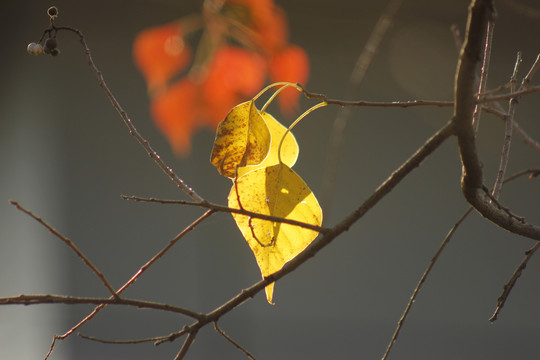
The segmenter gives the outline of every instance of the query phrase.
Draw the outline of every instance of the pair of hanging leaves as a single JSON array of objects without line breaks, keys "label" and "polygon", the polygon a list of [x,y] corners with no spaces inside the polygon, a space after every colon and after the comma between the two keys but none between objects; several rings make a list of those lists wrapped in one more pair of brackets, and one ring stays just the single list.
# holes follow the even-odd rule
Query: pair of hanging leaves
[{"label": "pair of hanging leaves", "polygon": [[[253,99],[233,108],[227,116],[218,126],[211,158],[211,162],[221,174],[234,180],[228,199],[229,207],[301,222],[320,227],[322,223],[322,211],[315,197],[305,182],[291,168],[297,160],[299,148],[295,138],[285,127],[269,114],[256,108]],[[300,226],[260,219],[240,214],[233,214],[234,219],[254,254],[263,278],[280,270],[283,266],[306,248],[317,236],[318,232]],[[265,288],[268,303],[272,304],[274,283]]]}]

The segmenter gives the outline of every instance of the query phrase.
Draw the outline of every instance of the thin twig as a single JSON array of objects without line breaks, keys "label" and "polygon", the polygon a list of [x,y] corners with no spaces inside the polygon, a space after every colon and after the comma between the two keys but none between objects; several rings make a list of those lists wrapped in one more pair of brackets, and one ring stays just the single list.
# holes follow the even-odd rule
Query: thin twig
[{"label": "thin twig", "polygon": [[522,139],[524,143],[528,145],[535,151],[540,154],[540,143],[539,143],[527,134],[520,126],[516,121],[513,121],[513,127],[516,132]]},{"label": "thin twig", "polygon": [[189,332],[180,350],[174,359],[175,360],[180,360],[184,358],[190,347],[194,341],[198,332],[198,329],[193,329],[193,330]]},{"label": "thin twig", "polygon": [[526,88],[530,82],[532,78],[540,68],[540,54],[538,54],[534,62],[526,76],[525,76],[523,80],[520,88]]},{"label": "thin twig", "polygon": [[199,319],[203,318],[203,315],[194,311],[172,305],[148,301],[129,299],[119,297],[113,298],[103,298],[81,297],[55,295],[45,294],[46,295],[39,294],[33,295],[21,295],[13,297],[8,297],[0,298],[0,305],[12,305],[16,304],[21,305],[52,304],[85,304],[108,305],[123,305],[171,312],[181,314],[195,319]]},{"label": "thin twig", "polygon": [[[509,99],[508,114],[506,118],[506,122],[504,138],[499,167],[494,185],[493,184],[492,196],[496,199],[498,199],[500,195],[503,181],[508,163],[509,159],[509,155],[512,137],[513,121],[518,101],[514,98]],[[520,52],[518,52],[512,76],[510,80],[511,86],[511,91],[514,93],[517,80],[517,75],[521,61],[522,61]]]},{"label": "thin twig", "polygon": [[46,222],[42,218],[37,216],[22,206],[16,201],[10,199],[10,204],[14,205],[17,209],[26,214],[38,222],[46,228],[50,232],[66,244],[69,248],[73,250],[77,255],[96,275],[113,296],[114,298],[117,294],[112,286],[103,274],[103,273],[96,268],[92,263],[77,247],[71,240],[60,233]]},{"label": "thin twig", "polygon": [[537,8],[530,6],[528,6],[520,2],[513,0],[502,0],[501,3],[505,5],[512,10],[518,14],[522,16],[527,17],[534,19],[540,19],[540,10]]},{"label": "thin twig", "polygon": [[517,91],[512,93],[512,92],[505,94],[498,95],[494,96],[484,96],[482,93],[480,98],[477,103],[487,103],[500,100],[507,100],[513,98],[518,98],[522,96],[540,91],[540,85],[536,86],[530,87],[527,87],[522,90]]},{"label": "thin twig", "polygon": [[[469,207],[461,217],[456,222],[450,230],[433,256],[428,266],[424,272],[416,286],[404,311],[400,319],[392,337],[382,358],[384,360],[387,358],[393,346],[396,342],[401,329],[411,309],[422,286],[435,264],[443,250],[449,242],[457,229],[466,218],[472,211],[474,207]],[[525,169],[527,170],[520,171],[506,178],[503,182],[505,184],[518,178],[528,174],[536,174],[540,173],[540,169]]]},{"label": "thin twig", "polygon": [[[497,300],[497,305],[495,310],[493,314],[489,319],[490,323],[496,321],[510,294],[517,281],[521,275],[527,264],[537,250],[540,246],[540,241],[531,248],[525,252],[525,257],[513,273],[511,277],[508,282],[504,285],[503,290],[501,294]],[[514,174],[505,179],[504,183],[514,180],[522,176],[529,174],[532,176],[537,176],[537,174],[540,174],[540,169],[525,169]]]},{"label": "thin twig", "polygon": [[[138,270],[116,293],[119,295],[132,284],[156,261],[160,258],[178,241],[189,232],[191,231],[199,224],[215,212],[212,210],[208,210],[171,240],[168,244]],[[47,360],[54,348],[57,339],[63,340],[72,334],[76,330],[93,317],[107,305],[105,304],[99,305],[90,313],[78,323],[65,333],[61,335],[54,335],[50,349],[45,358]]]},{"label": "thin twig", "polygon": [[381,360],[386,360],[392,348],[396,341],[412,306],[422,286],[435,264],[440,255],[446,246],[450,241],[453,235],[457,229],[466,218],[472,211],[474,207],[469,207],[469,209],[460,217],[447,234],[432,258],[428,266],[419,280],[401,317],[395,330],[393,335]]},{"label": "thin twig", "polygon": [[505,179],[504,183],[514,180],[520,177],[525,175],[538,176],[539,173],[540,175],[540,168],[532,168],[530,169],[526,169],[518,172],[510,176]]},{"label": "thin twig", "polygon": [[[522,138],[524,142],[537,152],[540,153],[540,144],[527,134],[519,125],[515,120],[512,124],[514,130]],[[487,106],[483,106],[482,109],[487,112],[493,114],[506,121],[507,113],[498,102],[492,102]],[[539,54],[524,79],[519,89],[525,89],[534,75],[540,67],[540,54]],[[451,28],[453,34],[459,52],[463,43],[458,28],[454,24]],[[485,91],[482,96],[486,96],[504,89],[508,88],[509,84],[505,85],[502,85],[494,89]],[[481,98],[477,95],[477,104]]]},{"label": "thin twig", "polygon": [[[494,25],[495,25],[493,21],[488,21],[486,33],[486,36],[481,74],[479,83],[478,94],[480,94],[484,92],[486,88],[490,62],[491,51],[491,47],[493,39]],[[477,134],[478,131],[481,112],[482,107],[477,103],[473,115],[473,126]],[[477,100],[479,99],[480,95],[477,95]]]},{"label": "thin twig", "polygon": [[233,339],[229,336],[218,326],[217,321],[215,321],[214,324],[214,329],[228,341],[234,346],[243,352],[246,356],[252,360],[256,360],[256,358],[246,349]]},{"label": "thin twig", "polygon": [[534,246],[525,252],[525,257],[516,269],[512,275],[509,281],[504,285],[503,290],[497,301],[497,305],[495,310],[493,314],[489,319],[490,323],[496,321],[509,295],[518,279],[521,275],[527,264],[534,254],[540,247],[540,242],[537,242]]},{"label": "thin twig", "polygon": [[192,200],[201,202],[205,200],[196,193],[194,189],[188,186],[183,180],[179,178],[171,168],[167,165],[164,162],[150,144],[138,131],[124,109],[117,100],[108,87],[101,72],[94,63],[89,47],[88,47],[84,36],[82,32],[75,28],[67,26],[54,26],[54,23],[51,27],[55,30],[67,30],[73,32],[78,35],[89,63],[88,64],[95,74],[101,87],[110,101],[112,105],[118,112],[129,131],[130,135],[132,135],[144,149],[147,153],[161,169],[177,186],[181,190],[186,193]]},{"label": "thin twig", "polygon": [[[381,15],[377,21],[357,60],[349,81],[349,85],[345,94],[345,98],[349,98],[361,84],[366,74],[381,43],[392,24],[393,20],[402,4],[404,0],[389,0]],[[350,108],[345,108],[343,111],[339,112],[334,121],[326,162],[323,183],[323,191],[322,202],[325,209],[325,213],[329,213],[331,209],[332,194],[337,176],[340,152],[347,122],[351,112]]]},{"label": "thin twig", "polygon": [[454,106],[454,101],[425,100],[395,101],[389,102],[366,101],[362,100],[356,101],[349,101],[334,99],[329,99],[323,94],[314,93],[302,88],[302,92],[307,99],[318,99],[327,102],[328,105],[336,105],[344,107],[354,106],[361,107],[404,108],[423,106],[448,107]]},{"label": "thin twig", "polygon": [[110,340],[86,335],[79,333],[76,335],[86,340],[94,341],[96,342],[108,344],[137,344],[151,342],[155,342],[160,340],[164,338],[165,337],[154,337],[141,339],[123,340]]},{"label": "thin twig", "polygon": [[237,209],[204,201],[203,203],[180,200],[171,200],[151,198],[146,198],[134,196],[121,195],[122,199],[143,202],[152,202],[164,204],[177,204],[207,208],[217,212],[221,212],[234,213],[270,221],[284,223],[301,227],[316,231],[324,234],[330,229],[294,220],[268,215],[253,212],[243,209]]}]

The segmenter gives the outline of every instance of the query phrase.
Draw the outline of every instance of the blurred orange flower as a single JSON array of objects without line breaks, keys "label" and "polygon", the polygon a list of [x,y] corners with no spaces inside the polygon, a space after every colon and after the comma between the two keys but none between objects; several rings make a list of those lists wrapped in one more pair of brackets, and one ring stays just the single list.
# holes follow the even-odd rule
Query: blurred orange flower
[{"label": "blurred orange flower", "polygon": [[[175,153],[182,155],[189,153],[191,135],[200,128],[207,127],[214,129],[234,106],[248,99],[262,88],[268,76],[273,82],[286,81],[305,84],[309,74],[309,58],[302,48],[288,43],[287,21],[284,11],[275,5],[273,0],[205,0],[201,14],[188,16],[175,22],[142,30],[135,38],[133,49],[134,61],[146,80],[151,100],[151,114],[157,126],[168,139]],[[288,89],[280,94],[278,101],[282,112],[289,114],[294,113],[298,100],[298,92]],[[201,29],[202,33],[199,42],[192,52],[186,36]]]}]

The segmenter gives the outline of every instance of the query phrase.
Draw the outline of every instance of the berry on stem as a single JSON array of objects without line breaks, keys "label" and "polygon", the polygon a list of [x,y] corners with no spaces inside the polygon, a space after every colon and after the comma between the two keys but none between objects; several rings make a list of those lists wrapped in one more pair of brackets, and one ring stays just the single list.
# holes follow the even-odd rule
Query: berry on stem
[{"label": "berry on stem", "polygon": [[48,38],[45,43],[45,47],[49,49],[50,50],[56,49],[58,44],[56,38]]},{"label": "berry on stem", "polygon": [[34,42],[31,42],[27,47],[27,52],[32,55],[39,55],[43,52],[43,48],[42,45]]}]

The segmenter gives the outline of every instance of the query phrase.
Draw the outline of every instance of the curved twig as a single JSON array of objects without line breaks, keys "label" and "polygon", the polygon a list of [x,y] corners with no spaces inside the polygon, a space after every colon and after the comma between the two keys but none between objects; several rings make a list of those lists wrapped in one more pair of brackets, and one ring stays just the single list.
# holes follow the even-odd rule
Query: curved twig
[{"label": "curved twig", "polygon": [[201,202],[205,200],[202,197],[198,195],[194,189],[186,184],[182,179],[178,177],[174,171],[166,164],[152,147],[148,141],[140,134],[126,112],[117,100],[107,85],[101,72],[94,63],[91,53],[84,36],[80,30],[69,26],[56,26],[52,23],[51,28],[57,31],[59,30],[67,30],[76,34],[79,38],[85,53],[88,60],[88,64],[97,77],[99,85],[103,90],[113,106],[117,111],[121,117],[124,123],[129,130],[130,135],[132,135],[144,149],[147,153],[167,176],[176,184],[178,188],[188,195],[192,200]]},{"label": "curved twig", "polygon": [[[476,141],[471,119],[475,105],[476,94],[474,89],[475,71],[481,56],[481,47],[488,21],[492,18],[494,11],[492,0],[476,0],[471,3],[466,33],[466,40],[461,52],[456,75],[454,117],[455,130],[458,138],[458,144],[461,157],[463,171],[462,176],[462,192],[469,203],[488,220],[511,232],[536,240],[540,240],[540,227],[527,223],[492,201],[483,182],[482,170],[476,147]],[[515,93],[510,97],[515,97],[517,93]]]}]

